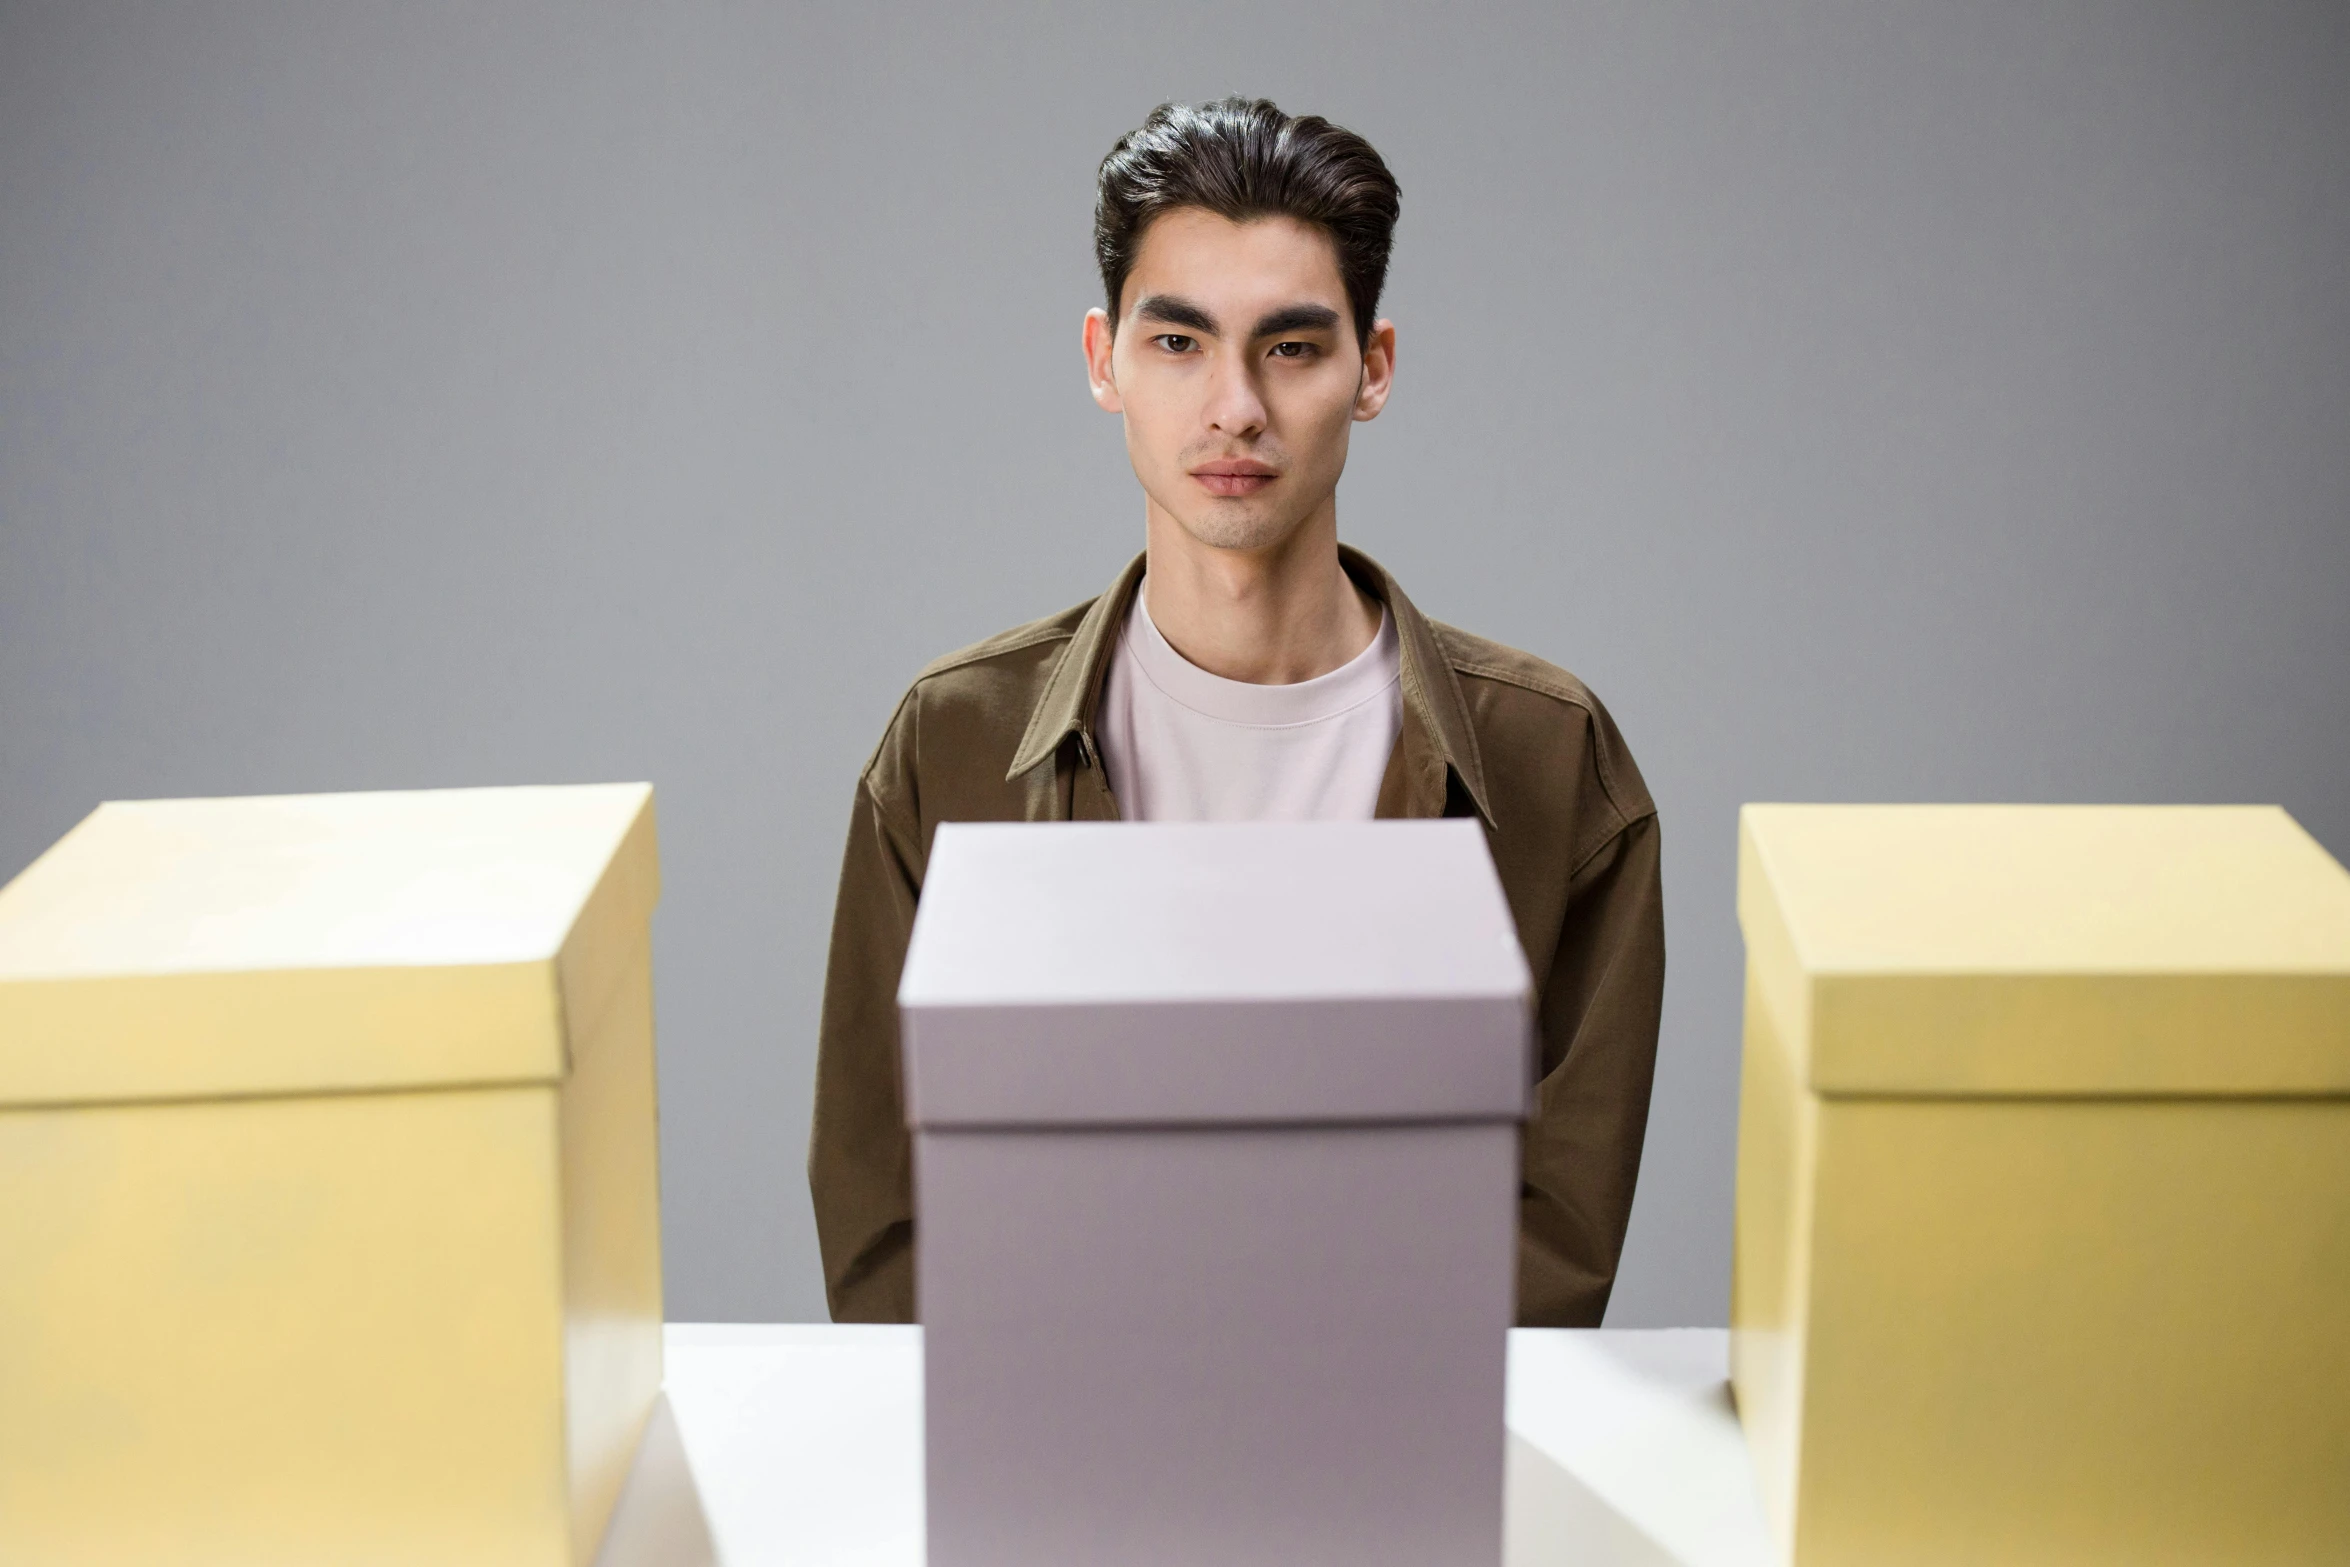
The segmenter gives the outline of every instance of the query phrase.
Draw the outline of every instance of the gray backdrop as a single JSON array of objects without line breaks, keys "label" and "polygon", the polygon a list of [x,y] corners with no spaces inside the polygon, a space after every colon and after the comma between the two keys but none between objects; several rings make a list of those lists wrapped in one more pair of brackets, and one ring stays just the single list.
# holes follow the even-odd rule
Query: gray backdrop
[{"label": "gray backdrop", "polygon": [[1342,531],[1392,566],[1424,609],[1570,666],[1610,701],[1663,807],[1672,968],[1653,1127],[1613,1322],[1716,1323],[1725,1315],[1740,953],[1731,907],[1735,806],[1752,799],[2281,800],[2340,855],[2350,840],[2350,9],[2340,5],[1184,6],[815,6],[78,4],[0,9],[0,875],[11,874],[103,797],[630,778],[657,782],[668,886],[658,931],[666,1232],[673,1317],[790,1318],[823,1314],[802,1168],[821,957],[852,778],[901,688],[928,657],[1097,592],[1140,541],[1140,506],[1114,423],[1087,400],[1078,353],[1093,163],[1156,100],[1251,90],[1360,128],[1393,162],[1406,197],[1391,291],[1401,380],[1341,489]]}]

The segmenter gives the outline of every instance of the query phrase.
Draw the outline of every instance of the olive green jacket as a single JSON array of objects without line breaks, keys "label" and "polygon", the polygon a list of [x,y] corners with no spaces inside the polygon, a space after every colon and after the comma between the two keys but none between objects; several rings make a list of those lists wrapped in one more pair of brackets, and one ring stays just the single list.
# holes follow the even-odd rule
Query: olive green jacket
[{"label": "olive green jacket", "polygon": [[[1538,1108],[1524,1132],[1517,1315],[1522,1325],[1598,1325],[1610,1293],[1631,1207],[1650,1097],[1664,970],[1658,827],[1654,806],[1622,738],[1601,703],[1570,674],[1530,656],[1423,618],[1375,562],[1342,548],[1349,575],[1390,609],[1400,636],[1403,724],[1377,804],[1379,817],[1480,817],[1536,983],[1540,1039]],[[1144,563],[1138,557],[1102,597],[943,658],[921,673],[899,704],[858,785],[836,906],[822,1015],[809,1172],[831,1311],[841,1321],[903,1321],[915,1318],[910,1140],[903,1116],[895,995],[934,830],[941,821],[1117,819],[1090,718]]]}]

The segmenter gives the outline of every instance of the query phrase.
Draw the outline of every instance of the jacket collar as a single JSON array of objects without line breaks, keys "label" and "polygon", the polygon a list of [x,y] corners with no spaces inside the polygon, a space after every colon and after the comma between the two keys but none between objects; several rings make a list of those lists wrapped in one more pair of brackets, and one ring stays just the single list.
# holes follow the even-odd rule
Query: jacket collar
[{"label": "jacket collar", "polygon": [[[1385,604],[1398,628],[1401,694],[1407,731],[1417,729],[1426,748],[1490,827],[1492,821],[1476,739],[1458,678],[1427,619],[1418,612],[1384,568],[1360,552],[1340,544],[1341,564],[1358,584]],[[1052,760],[1069,737],[1075,735],[1090,763],[1099,758],[1090,725],[1111,655],[1145,570],[1147,555],[1138,555],[1087,609],[1037,701],[1006,777],[1012,780]],[[1441,791],[1431,815],[1441,810]]]}]

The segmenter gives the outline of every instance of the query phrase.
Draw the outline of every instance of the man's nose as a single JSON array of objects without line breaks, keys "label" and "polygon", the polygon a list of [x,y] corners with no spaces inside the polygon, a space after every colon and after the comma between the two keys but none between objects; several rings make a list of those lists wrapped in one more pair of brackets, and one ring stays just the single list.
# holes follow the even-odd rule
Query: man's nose
[{"label": "man's nose", "polygon": [[1219,434],[1233,438],[1251,437],[1262,432],[1267,421],[1267,414],[1250,363],[1241,356],[1224,356],[1212,367],[1210,388],[1205,414],[1209,426]]}]

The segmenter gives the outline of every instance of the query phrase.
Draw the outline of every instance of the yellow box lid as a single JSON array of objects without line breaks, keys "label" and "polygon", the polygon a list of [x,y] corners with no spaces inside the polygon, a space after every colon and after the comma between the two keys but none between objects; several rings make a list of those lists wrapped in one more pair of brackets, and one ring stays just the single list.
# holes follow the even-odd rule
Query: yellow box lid
[{"label": "yellow box lid", "polygon": [[1752,805],[1742,809],[1738,905],[1757,985],[1819,1093],[1981,1095],[2341,1094],[2350,1091],[2350,874],[2280,808],[2243,806]]},{"label": "yellow box lid", "polygon": [[650,786],[619,784],[105,803],[0,891],[0,1105],[188,1098],[555,1079],[567,1068],[567,1023],[586,1025],[645,932],[659,888]]}]

